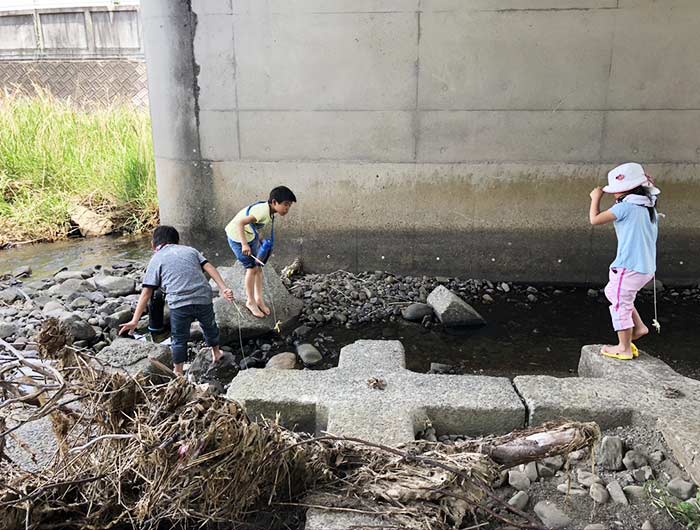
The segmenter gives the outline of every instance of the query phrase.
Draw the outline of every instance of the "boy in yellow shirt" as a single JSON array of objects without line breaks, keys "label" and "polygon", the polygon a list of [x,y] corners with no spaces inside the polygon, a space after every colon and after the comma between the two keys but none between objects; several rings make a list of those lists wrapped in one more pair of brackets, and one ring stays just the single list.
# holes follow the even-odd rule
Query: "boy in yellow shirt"
[{"label": "boy in yellow shirt", "polygon": [[286,215],[296,199],[294,194],[288,187],[280,186],[271,190],[267,201],[260,201],[240,210],[228,224],[225,229],[229,244],[234,253],[246,270],[245,278],[246,306],[255,317],[262,318],[270,314],[270,310],[265,303],[263,295],[263,280],[262,267],[268,256],[260,256],[261,246],[260,230],[264,229],[267,225],[271,225],[271,242],[274,242],[274,214]]}]

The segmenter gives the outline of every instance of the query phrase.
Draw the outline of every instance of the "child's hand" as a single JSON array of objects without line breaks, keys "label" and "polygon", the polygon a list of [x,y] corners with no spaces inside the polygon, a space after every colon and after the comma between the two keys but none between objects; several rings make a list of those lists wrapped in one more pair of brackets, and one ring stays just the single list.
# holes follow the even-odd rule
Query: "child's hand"
[{"label": "child's hand", "polygon": [[600,200],[604,194],[603,190],[599,187],[595,187],[590,193],[590,198],[593,200]]},{"label": "child's hand", "polygon": [[226,288],[222,290],[222,296],[231,304],[234,300],[234,296],[232,291],[230,288]]},{"label": "child's hand", "polygon": [[138,321],[133,322],[133,320],[121,325],[119,330],[118,335],[123,335],[125,331],[127,331],[132,334],[138,325]]},{"label": "child's hand", "polygon": [[247,244],[242,244],[241,246],[243,254],[246,256],[250,256],[251,254],[251,247]]}]

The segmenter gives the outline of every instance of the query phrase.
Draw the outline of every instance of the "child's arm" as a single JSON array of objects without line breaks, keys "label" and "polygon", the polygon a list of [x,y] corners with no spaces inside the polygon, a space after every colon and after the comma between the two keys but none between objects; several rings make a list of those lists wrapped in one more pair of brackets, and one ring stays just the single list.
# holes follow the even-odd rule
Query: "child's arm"
[{"label": "child's arm", "polygon": [[138,303],[131,321],[121,325],[118,334],[121,335],[126,331],[133,332],[138,325],[140,319],[145,310],[147,305],[153,294],[155,288],[149,287],[143,287]]},{"label": "child's arm", "polygon": [[231,289],[227,287],[223,279],[218,271],[211,263],[207,262],[203,267],[203,270],[214,280],[218,287],[223,297],[229,302],[233,302],[234,298],[233,293]]},{"label": "child's arm", "polygon": [[600,213],[600,204],[604,191],[599,187],[594,188],[590,194],[591,202],[589,213],[589,220],[592,225],[603,225],[616,221],[616,216],[609,210]]},{"label": "child's arm", "polygon": [[244,255],[249,256],[251,253],[251,249],[247,242],[244,229],[245,225],[252,223],[257,222],[257,220],[253,215],[249,215],[244,217],[237,222],[237,227],[238,233],[241,243],[242,251]]}]

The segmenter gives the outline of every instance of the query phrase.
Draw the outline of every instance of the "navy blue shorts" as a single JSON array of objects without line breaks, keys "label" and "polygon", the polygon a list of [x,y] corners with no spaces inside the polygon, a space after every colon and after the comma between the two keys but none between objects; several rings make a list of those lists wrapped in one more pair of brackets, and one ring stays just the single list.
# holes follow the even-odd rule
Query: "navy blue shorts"
[{"label": "navy blue shorts", "polygon": [[184,363],[187,359],[187,344],[190,337],[190,327],[193,321],[197,320],[200,324],[205,340],[208,346],[218,346],[220,337],[218,327],[215,320],[215,314],[213,308],[213,304],[194,304],[181,307],[170,310],[171,336],[171,347],[174,364]]},{"label": "navy blue shorts", "polygon": [[[260,266],[251,256],[244,255],[242,249],[242,244],[233,240],[228,237],[228,242],[232,250],[245,269],[251,269]],[[257,256],[259,252],[259,248],[260,244],[257,238],[248,243],[251,249],[253,255]]]}]

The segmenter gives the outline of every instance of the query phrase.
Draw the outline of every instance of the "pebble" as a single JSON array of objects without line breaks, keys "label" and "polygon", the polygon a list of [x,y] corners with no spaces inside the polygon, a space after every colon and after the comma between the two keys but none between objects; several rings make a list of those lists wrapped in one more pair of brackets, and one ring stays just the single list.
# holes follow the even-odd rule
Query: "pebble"
[{"label": "pebble", "polygon": [[623,451],[622,440],[616,436],[604,436],[600,445],[598,460],[599,465],[604,469],[611,471],[615,471],[623,469]]},{"label": "pebble", "polygon": [[577,481],[582,485],[586,487],[590,487],[596,483],[602,484],[602,480],[599,476],[587,471],[583,470],[577,470]]},{"label": "pebble", "polygon": [[595,524],[590,524],[584,527],[583,530],[607,530],[607,528],[605,525],[598,523],[593,523]]},{"label": "pebble", "polygon": [[571,519],[554,503],[550,501],[540,501],[535,505],[534,510],[538,517],[540,518],[547,528],[554,529],[559,529],[567,527],[571,524]]},{"label": "pebble", "polygon": [[299,344],[297,347],[297,353],[301,359],[303,363],[307,366],[314,366],[321,362],[322,358],[322,355],[318,349],[314,346],[310,344]]},{"label": "pebble", "polygon": [[589,494],[594,501],[600,504],[604,504],[608,502],[610,498],[610,495],[606,488],[602,484],[598,483],[593,483],[590,488]]},{"label": "pebble", "polygon": [[509,499],[508,504],[520,510],[524,510],[529,500],[529,497],[525,491],[519,491]]},{"label": "pebble", "polygon": [[635,450],[629,450],[625,455],[623,459],[623,463],[626,469],[630,470],[640,468],[646,466],[648,462],[645,456],[639,452]]},{"label": "pebble", "polygon": [[607,484],[606,488],[608,491],[612,500],[614,504],[628,505],[629,503],[621,486],[618,481],[612,481]]},{"label": "pebble", "polygon": [[490,304],[494,302],[494,299],[488,294],[484,294],[482,297],[483,302],[487,304]]},{"label": "pebble", "polygon": [[628,486],[624,486],[623,490],[627,498],[633,500],[642,500],[647,499],[647,495],[644,487],[635,485]]},{"label": "pebble", "polygon": [[642,525],[641,530],[655,530],[655,528],[652,523],[648,520],[645,520],[643,524]]},{"label": "pebble", "polygon": [[689,499],[693,496],[695,489],[695,485],[691,483],[680,478],[674,478],[667,483],[667,488],[670,494],[684,501]]},{"label": "pebble", "polygon": [[567,483],[563,483],[558,485],[557,485],[556,489],[560,492],[567,495],[572,495],[576,496],[581,495],[586,495],[586,491],[580,488],[574,487],[576,486],[571,486]]},{"label": "pebble", "polygon": [[509,471],[508,480],[509,485],[518,490],[522,491],[526,491],[530,486],[531,482],[525,473],[515,470]]}]

